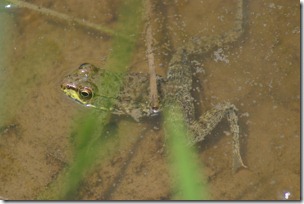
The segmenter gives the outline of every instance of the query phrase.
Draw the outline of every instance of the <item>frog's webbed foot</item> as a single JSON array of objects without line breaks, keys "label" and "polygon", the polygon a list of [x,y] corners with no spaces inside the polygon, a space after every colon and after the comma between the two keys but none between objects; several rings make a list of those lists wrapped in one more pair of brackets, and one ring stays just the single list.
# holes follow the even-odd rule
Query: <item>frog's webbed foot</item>
[{"label": "frog's webbed foot", "polygon": [[243,163],[240,152],[239,133],[238,118],[236,114],[237,109],[234,105],[227,102],[228,103],[221,103],[216,105],[215,107],[208,111],[199,118],[199,121],[193,121],[189,126],[190,130],[193,134],[189,140],[189,145],[192,145],[198,142],[203,140],[215,127],[225,116],[230,124],[230,129],[233,135],[233,171],[235,172],[238,168],[242,166],[242,167],[247,168],[247,166]]}]

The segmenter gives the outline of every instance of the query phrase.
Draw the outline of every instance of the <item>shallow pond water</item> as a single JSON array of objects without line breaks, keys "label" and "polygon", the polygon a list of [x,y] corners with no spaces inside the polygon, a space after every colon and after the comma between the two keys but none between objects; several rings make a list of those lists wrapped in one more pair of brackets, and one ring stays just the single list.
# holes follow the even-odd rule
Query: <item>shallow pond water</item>
[{"label": "shallow pond water", "polygon": [[[237,41],[211,51],[197,59],[199,73],[195,76],[199,81],[200,92],[198,108],[202,113],[221,101],[230,101],[238,108],[240,131],[242,138],[242,154],[249,169],[241,169],[235,174],[231,174],[231,137],[228,123],[224,121],[202,142],[197,145],[200,161],[205,167],[201,180],[207,181],[211,198],[217,200],[283,200],[289,191],[289,199],[296,200],[300,199],[300,30],[300,8],[298,2],[279,0],[262,0],[257,2],[244,1],[244,33]],[[8,28],[1,34],[6,43],[6,54],[2,53],[0,73],[2,93],[1,98],[0,151],[2,167],[0,171],[0,197],[6,199],[36,199],[46,192],[73,159],[71,140],[75,126],[76,116],[89,110],[64,96],[60,89],[60,83],[63,77],[86,61],[102,67],[111,51],[111,38],[93,29],[66,22],[27,8],[12,8],[1,8],[1,18],[8,22],[2,25]],[[92,168],[79,187],[77,199],[95,200],[100,199],[127,200],[134,199],[149,200],[172,199],[171,183],[161,118],[136,123],[131,118],[115,118],[111,122],[113,131],[117,133],[118,139],[114,141],[115,151]],[[227,32],[233,28],[233,19],[238,1],[211,0],[193,1],[182,0],[178,1],[157,1],[156,19],[153,25],[155,29],[157,71],[161,75],[165,75],[168,63],[176,48],[183,45],[191,36],[215,36]],[[115,28],[117,13],[121,1],[69,1],[32,0],[27,2],[109,28]],[[143,35],[139,39],[130,71],[137,72],[148,72]]]}]

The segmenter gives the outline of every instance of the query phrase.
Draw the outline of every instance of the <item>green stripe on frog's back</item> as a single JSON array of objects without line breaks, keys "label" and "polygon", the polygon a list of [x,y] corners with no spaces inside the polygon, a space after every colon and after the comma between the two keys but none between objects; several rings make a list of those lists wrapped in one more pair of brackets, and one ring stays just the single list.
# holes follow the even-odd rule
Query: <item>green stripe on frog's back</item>
[{"label": "green stripe on frog's back", "polygon": [[98,91],[92,102],[97,108],[102,109],[104,108],[108,110],[112,110],[113,109],[113,105],[117,103],[117,94],[123,84],[124,74],[120,73],[111,72],[104,69],[98,69],[98,74],[95,80],[96,81],[95,83],[98,89]]}]

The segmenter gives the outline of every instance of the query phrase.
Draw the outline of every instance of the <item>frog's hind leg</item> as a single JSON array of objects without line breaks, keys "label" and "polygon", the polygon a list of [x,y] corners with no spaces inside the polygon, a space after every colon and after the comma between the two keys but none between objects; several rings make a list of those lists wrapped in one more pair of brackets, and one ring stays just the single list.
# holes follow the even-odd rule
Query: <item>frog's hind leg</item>
[{"label": "frog's hind leg", "polygon": [[189,144],[192,145],[198,142],[203,140],[215,127],[225,116],[230,124],[230,129],[233,135],[233,171],[236,171],[240,166],[247,168],[247,166],[243,163],[240,152],[239,133],[238,118],[236,114],[237,108],[233,104],[227,103],[221,103],[216,105],[215,107],[208,111],[199,118],[199,121],[194,121],[190,123],[189,127],[192,133],[189,139]]}]

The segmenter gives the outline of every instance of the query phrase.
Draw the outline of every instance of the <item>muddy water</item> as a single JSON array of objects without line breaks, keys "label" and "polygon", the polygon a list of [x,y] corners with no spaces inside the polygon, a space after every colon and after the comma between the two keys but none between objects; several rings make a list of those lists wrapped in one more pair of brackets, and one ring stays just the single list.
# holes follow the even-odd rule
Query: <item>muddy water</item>
[{"label": "muddy water", "polygon": [[[241,169],[235,174],[231,174],[231,137],[228,123],[224,121],[202,142],[198,146],[200,161],[205,167],[206,174],[200,179],[207,181],[211,198],[216,200],[239,199],[270,200],[285,199],[284,194],[290,192],[289,199],[300,199],[300,48],[299,44],[300,14],[298,2],[261,0],[257,2],[245,2],[245,32],[238,41],[219,48],[197,59],[200,72],[196,76],[200,82],[200,104],[198,108],[202,113],[221,101],[230,101],[238,108],[239,121],[242,140],[242,154],[249,169]],[[60,79],[84,62],[89,62],[102,67],[111,50],[111,38],[91,29],[72,25],[27,9],[14,8],[1,10],[9,20],[10,36],[5,64],[1,69],[1,90],[8,90],[1,97],[1,115],[0,150],[2,167],[0,171],[0,197],[10,199],[36,199],[49,188],[72,160],[71,134],[75,128],[75,116],[80,112],[89,111],[63,96],[59,89]],[[76,199],[147,199],[151,200],[172,199],[173,193],[170,188],[170,173],[164,145],[164,137],[160,119],[138,123],[126,118],[113,118],[113,125],[119,136],[116,142],[116,151],[90,171],[80,188]],[[236,0],[233,3],[221,0],[186,1],[162,1],[157,4],[155,39],[161,43],[156,44],[158,73],[166,74],[166,66],[176,47],[181,46],[192,36],[207,36],[225,33],[233,28],[233,15],[236,9]],[[86,20],[110,28],[115,27],[116,18],[119,1],[77,1],[44,1],[31,1],[31,3]],[[147,64],[143,59],[145,49],[141,37],[131,70],[147,72]]]}]

